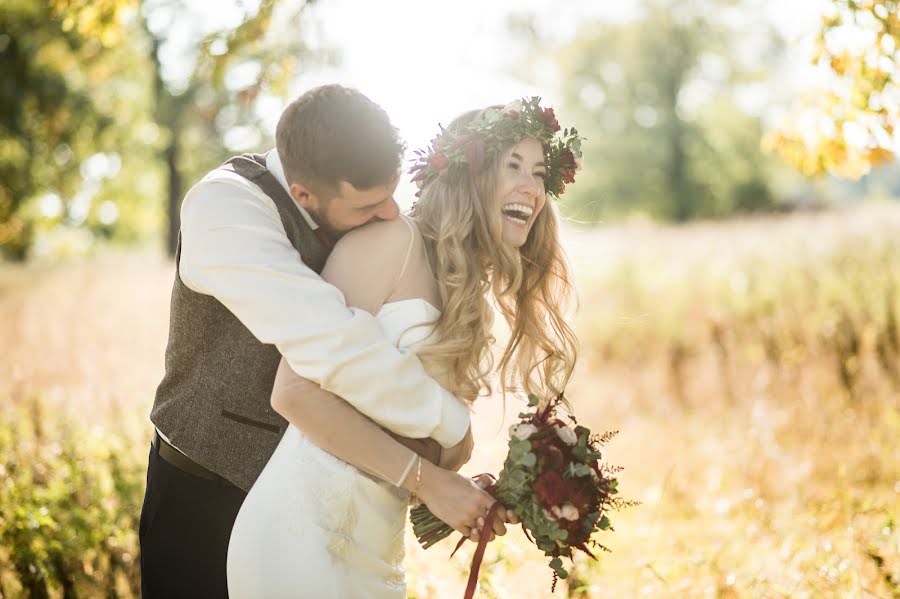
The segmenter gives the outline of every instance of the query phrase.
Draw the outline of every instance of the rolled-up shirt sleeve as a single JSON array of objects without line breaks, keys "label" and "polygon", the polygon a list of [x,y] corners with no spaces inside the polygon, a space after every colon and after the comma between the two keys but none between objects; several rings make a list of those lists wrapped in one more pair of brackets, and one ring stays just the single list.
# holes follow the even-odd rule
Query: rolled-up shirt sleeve
[{"label": "rolled-up shirt sleeve", "polygon": [[186,286],[194,291],[216,297],[261,342],[275,345],[295,372],[349,402],[369,418],[397,434],[412,438],[433,438],[447,449],[462,440],[469,426],[469,408],[427,375],[416,355],[398,349],[385,338],[375,318],[367,312],[348,307],[341,292],[305,265],[287,238],[278,211],[271,199],[243,181],[207,179],[197,184],[186,196],[181,211],[182,242],[178,274]]}]

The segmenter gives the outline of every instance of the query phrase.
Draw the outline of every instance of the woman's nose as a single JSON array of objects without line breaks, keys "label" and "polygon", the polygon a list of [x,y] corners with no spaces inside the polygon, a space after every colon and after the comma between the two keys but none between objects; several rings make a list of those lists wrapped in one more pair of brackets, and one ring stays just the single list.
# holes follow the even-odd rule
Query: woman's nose
[{"label": "woman's nose", "polygon": [[519,188],[521,192],[533,197],[537,197],[540,192],[542,182],[539,177],[528,174],[523,174],[520,179]]}]

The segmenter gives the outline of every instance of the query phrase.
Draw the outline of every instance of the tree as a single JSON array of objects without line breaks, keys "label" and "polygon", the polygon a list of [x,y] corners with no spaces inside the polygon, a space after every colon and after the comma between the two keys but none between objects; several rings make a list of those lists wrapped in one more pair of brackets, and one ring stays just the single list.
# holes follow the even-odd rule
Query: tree
[{"label": "tree", "polygon": [[832,0],[823,18],[810,61],[826,76],[826,82],[801,96],[781,125],[766,136],[764,143],[766,149],[776,151],[806,175],[819,175],[827,172],[857,178],[869,172],[872,167],[893,159],[900,147],[898,128],[900,121],[900,3],[896,0]]},{"label": "tree", "polygon": [[117,144],[116,127],[125,123],[140,124],[140,109],[127,96],[105,87],[106,82],[121,75],[124,68],[135,67],[134,56],[123,42],[121,16],[129,3],[116,0],[83,1],[79,2],[11,0],[0,13],[0,251],[10,257],[23,259],[30,244],[35,220],[23,213],[23,205],[38,194],[51,191],[63,196],[73,196],[82,184],[81,166],[87,158]]},{"label": "tree", "polygon": [[247,130],[263,131],[256,108],[257,99],[267,94],[284,97],[289,80],[301,58],[310,56],[302,37],[297,34],[301,14],[314,0],[308,0],[299,4],[280,3],[285,12],[275,17],[278,0],[262,0],[254,12],[246,9],[236,26],[206,33],[189,30],[186,61],[194,63],[186,69],[187,76],[166,78],[163,53],[173,33],[181,33],[178,22],[191,12],[186,1],[168,0],[145,0],[141,5],[142,28],[148,40],[152,68],[154,116],[165,140],[160,151],[160,161],[165,165],[168,224],[167,247],[170,254],[174,254],[179,227],[179,208],[185,190],[185,181],[190,181],[228,156],[224,137],[239,123]]},{"label": "tree", "polygon": [[[300,60],[311,57],[300,30],[301,15],[312,0],[269,0],[239,5],[232,21],[208,27],[209,13],[191,13],[199,4],[180,0],[10,0],[0,14],[0,250],[5,256],[24,259],[36,233],[62,224],[88,230],[95,235],[134,240],[159,227],[168,212],[167,247],[174,252],[180,203],[186,185],[236,151],[257,146],[262,141],[259,104],[266,99],[281,98]],[[220,6],[216,14],[227,12],[228,6]],[[254,134],[240,139],[240,132]]]},{"label": "tree", "polygon": [[677,3],[646,1],[643,17],[623,24],[600,22],[582,26],[578,36],[556,54],[563,94],[564,112],[585,136],[585,167],[564,206],[568,215],[581,221],[594,222],[638,212],[676,221],[769,207],[772,202],[764,158],[759,150],[760,120],[738,109],[734,96],[735,89],[764,77],[765,73],[742,65],[731,55],[734,32],[717,20],[717,10],[729,2]]}]

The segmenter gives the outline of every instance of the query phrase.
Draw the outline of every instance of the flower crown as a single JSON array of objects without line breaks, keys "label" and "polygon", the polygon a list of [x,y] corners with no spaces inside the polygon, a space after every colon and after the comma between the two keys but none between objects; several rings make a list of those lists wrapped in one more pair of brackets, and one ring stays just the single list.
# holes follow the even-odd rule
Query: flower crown
[{"label": "flower crown", "polygon": [[575,128],[565,129],[559,135],[560,127],[552,108],[541,108],[539,96],[514,101],[501,108],[488,108],[479,113],[462,131],[452,131],[441,128],[441,132],[431,143],[429,148],[415,151],[416,157],[409,173],[419,189],[418,197],[424,184],[435,178],[450,180],[465,172],[478,173],[484,168],[487,158],[529,137],[539,140],[543,146],[547,170],[545,189],[547,194],[558,198],[564,193],[566,184],[574,183],[576,171],[581,167],[581,139]]}]

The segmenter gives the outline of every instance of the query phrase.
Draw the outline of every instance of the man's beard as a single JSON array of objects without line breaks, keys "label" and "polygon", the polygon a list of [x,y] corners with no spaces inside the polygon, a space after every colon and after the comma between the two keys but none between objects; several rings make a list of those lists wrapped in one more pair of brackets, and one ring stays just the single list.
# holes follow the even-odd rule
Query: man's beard
[{"label": "man's beard", "polygon": [[327,202],[323,202],[316,208],[307,208],[307,212],[309,213],[313,220],[331,239],[335,241],[339,239],[344,235],[357,228],[374,221],[382,220],[374,216],[364,223],[348,228],[336,228],[327,216]]},{"label": "man's beard", "polygon": [[320,207],[314,208],[311,207],[306,209],[312,219],[324,233],[334,240],[337,240],[347,232],[336,229],[331,223],[327,217],[326,210]]}]

